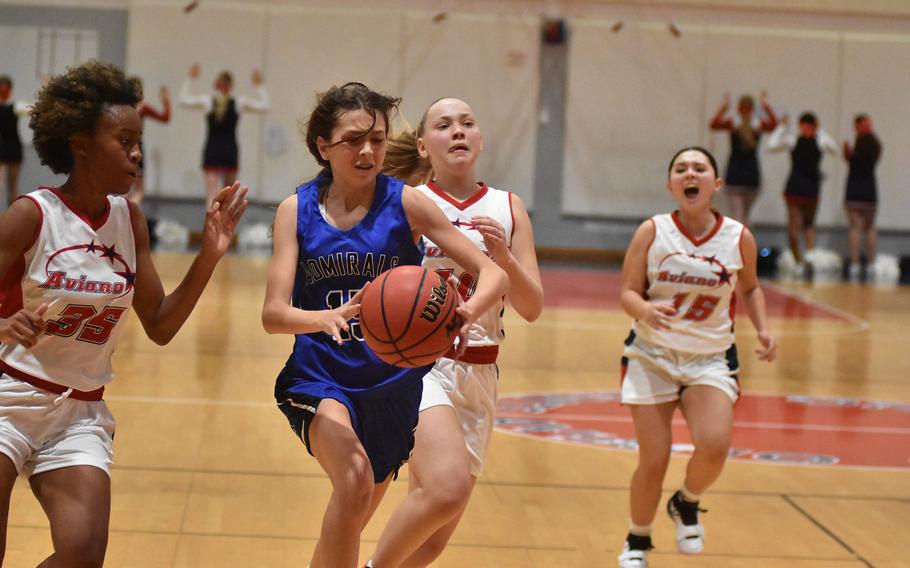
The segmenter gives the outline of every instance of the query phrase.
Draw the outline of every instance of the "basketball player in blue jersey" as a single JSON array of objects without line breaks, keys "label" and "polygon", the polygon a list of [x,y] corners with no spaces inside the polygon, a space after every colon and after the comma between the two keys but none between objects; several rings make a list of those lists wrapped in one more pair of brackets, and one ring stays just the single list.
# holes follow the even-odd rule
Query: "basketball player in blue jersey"
[{"label": "basketball player in blue jersey", "polygon": [[[479,318],[470,333],[466,351],[456,358],[453,352],[440,359],[423,379],[424,385],[414,452],[409,462],[409,494],[391,517],[368,567],[387,568],[428,566],[443,552],[465,509],[477,479],[481,475],[493,431],[499,374],[496,363],[499,347],[505,336],[502,319],[505,297]],[[429,105],[414,131],[406,131],[395,137],[386,156],[384,171],[415,183],[417,189],[432,199],[465,236],[508,274],[511,283],[508,298],[513,309],[528,322],[536,320],[543,308],[543,290],[534,246],[533,231],[526,208],[517,195],[488,186],[477,179],[475,164],[483,149],[483,138],[474,113],[468,103],[456,98],[442,98]],[[474,276],[425,237],[426,254],[423,266],[457,278],[460,294],[469,298],[473,292]]]},{"label": "basketball player in blue jersey", "polygon": [[389,483],[412,450],[422,390],[422,380],[431,365],[413,369],[398,368],[382,362],[367,349],[355,319],[363,287],[384,270],[398,265],[419,265],[424,257],[418,243],[424,234],[478,277],[475,295],[457,308],[464,337],[476,319],[501,300],[508,287],[507,275],[465,238],[424,194],[380,173],[386,149],[390,116],[401,100],[372,91],[360,83],[349,83],[320,94],[306,125],[306,144],[324,171],[279,205],[274,226],[274,246],[262,316],[263,325],[269,333],[292,333],[296,335],[294,349],[276,382],[275,395],[292,428],[330,478],[333,487],[312,561],[312,568],[354,568],[358,563],[360,534],[381,499]]},{"label": "basketball player in blue jersey", "polygon": [[700,554],[704,545],[704,529],[698,519],[700,497],[720,475],[728,454],[732,429],[733,406],[740,393],[733,315],[734,289],[743,302],[761,343],[756,352],[760,360],[773,361],[777,347],[768,329],[764,297],[756,275],[756,243],[750,231],[737,221],[722,216],[712,208],[712,196],[723,187],[714,157],[703,148],[691,147],[679,151],[671,160],[667,185],[679,208],[671,214],[656,215],[642,224],[634,234],[624,260],[620,301],[625,312],[635,320],[623,354],[622,403],[630,407],[639,447],[639,463],[631,481],[631,511],[630,528],[624,549],[618,559],[620,568],[646,568],[648,551],[651,547],[651,527],[661,496],[661,488],[671,455],[673,414],[678,407],[686,419],[695,449],[689,461],[683,483],[667,504],[667,511],[675,523],[678,549],[685,554]]},{"label": "basketball player in blue jersey", "polygon": [[30,116],[35,148],[43,164],[68,178],[59,188],[43,187],[16,200],[0,219],[0,542],[0,561],[2,565],[11,492],[18,474],[26,476],[49,520],[54,550],[41,567],[102,567],[107,544],[111,497],[110,470],[115,423],[103,399],[104,386],[112,380],[111,356],[132,305],[147,335],[160,346],[169,342],[187,319],[231,241],[235,226],[246,208],[245,189],[236,184],[221,191],[206,214],[201,249],[178,288],[166,296],[152,261],[146,222],[140,209],[124,197],[133,185],[141,158],[139,96],[124,74],[112,65],[90,61],[50,80],[41,90]]}]

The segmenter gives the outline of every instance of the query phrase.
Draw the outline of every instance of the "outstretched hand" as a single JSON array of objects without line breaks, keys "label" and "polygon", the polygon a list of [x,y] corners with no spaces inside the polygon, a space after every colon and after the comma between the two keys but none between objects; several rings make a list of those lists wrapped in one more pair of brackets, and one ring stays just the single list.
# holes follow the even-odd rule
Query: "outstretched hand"
[{"label": "outstretched hand", "polygon": [[0,343],[17,343],[26,348],[31,348],[37,343],[39,335],[44,331],[45,327],[43,316],[48,308],[48,304],[44,303],[33,311],[22,309],[16,312],[7,319],[0,319]]},{"label": "outstretched hand", "polygon": [[342,331],[347,332],[350,327],[349,321],[354,318],[359,316],[361,305],[361,301],[365,291],[369,285],[368,284],[362,288],[344,304],[340,308],[325,310],[321,313],[322,317],[319,323],[320,328],[326,333],[330,335],[339,346],[343,345],[343,336]]},{"label": "outstretched hand", "polygon": [[223,188],[214,199],[210,208],[206,213],[201,250],[200,256],[212,255],[216,260],[221,258],[228,249],[233,238],[236,226],[247,208],[248,202],[245,198],[248,191],[248,186],[241,186],[239,182],[234,182],[234,184]]}]

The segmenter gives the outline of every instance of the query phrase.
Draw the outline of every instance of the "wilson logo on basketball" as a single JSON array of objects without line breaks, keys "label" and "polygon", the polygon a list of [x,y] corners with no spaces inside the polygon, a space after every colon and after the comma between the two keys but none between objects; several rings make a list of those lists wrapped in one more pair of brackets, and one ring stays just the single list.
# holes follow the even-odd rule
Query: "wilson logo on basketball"
[{"label": "wilson logo on basketball", "polygon": [[419,317],[433,324],[440,315],[442,308],[445,304],[448,293],[448,287],[444,282],[439,286],[433,287],[431,295],[427,301]]}]

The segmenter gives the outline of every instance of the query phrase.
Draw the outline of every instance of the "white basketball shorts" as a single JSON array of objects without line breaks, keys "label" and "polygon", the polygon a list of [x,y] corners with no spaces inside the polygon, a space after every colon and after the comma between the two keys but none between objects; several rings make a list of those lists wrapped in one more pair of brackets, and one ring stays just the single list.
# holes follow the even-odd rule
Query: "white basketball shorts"
[{"label": "white basketball shorts", "polygon": [[498,380],[498,367],[494,364],[472,364],[441,357],[423,380],[423,393],[419,411],[436,406],[443,405],[453,408],[464,433],[466,446],[471,456],[471,474],[476,477],[481,476],[494,425],[494,415],[497,396]]},{"label": "white basketball shorts", "polygon": [[40,389],[0,373],[0,452],[11,459],[19,473],[29,476],[70,466],[89,465],[101,469],[110,475],[115,422],[104,401],[79,401]]},{"label": "white basketball shorts", "polygon": [[698,354],[684,353],[649,343],[635,337],[626,347],[623,354],[623,374],[621,394],[623,404],[658,404],[678,400],[684,388],[696,385],[706,385],[720,389],[735,403],[739,397],[738,366],[735,344],[725,352],[710,354]]}]

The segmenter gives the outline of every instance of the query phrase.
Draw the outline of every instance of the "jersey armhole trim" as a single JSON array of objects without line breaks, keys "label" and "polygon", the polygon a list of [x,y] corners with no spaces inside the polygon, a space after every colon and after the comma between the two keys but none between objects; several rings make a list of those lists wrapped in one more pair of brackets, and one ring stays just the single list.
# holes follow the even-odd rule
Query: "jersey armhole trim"
[{"label": "jersey armhole trim", "polygon": [[740,257],[740,262],[744,268],[745,260],[743,250],[743,235],[747,227],[743,226],[740,231],[738,239],[738,243],[737,247],[739,251]]},{"label": "jersey armhole trim", "polygon": [[509,248],[511,249],[511,242],[514,237],[515,227],[515,221],[513,201],[513,192],[507,192],[509,208],[509,210],[511,221],[510,244]]}]

